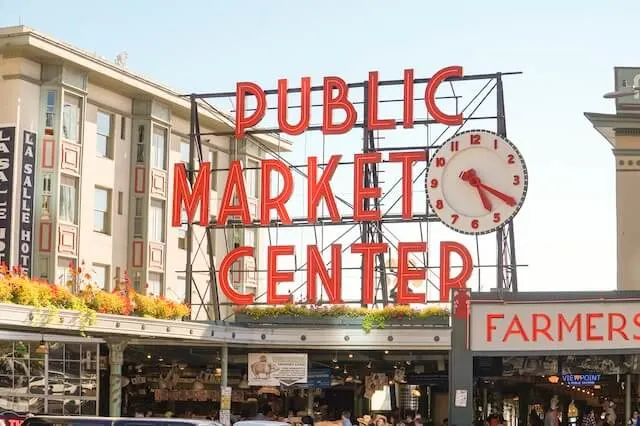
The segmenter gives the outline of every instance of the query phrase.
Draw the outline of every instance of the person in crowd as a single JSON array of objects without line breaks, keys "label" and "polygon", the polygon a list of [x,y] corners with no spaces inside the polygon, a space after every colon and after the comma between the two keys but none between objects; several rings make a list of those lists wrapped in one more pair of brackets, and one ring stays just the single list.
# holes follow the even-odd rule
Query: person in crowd
[{"label": "person in crowd", "polygon": [[532,426],[543,426],[543,422],[538,413],[535,409],[532,409],[529,415],[529,425]]},{"label": "person in crowd", "polygon": [[632,416],[630,420],[629,424],[633,426],[640,426],[640,418],[639,413],[636,409],[634,412],[633,410]]},{"label": "person in crowd", "polygon": [[351,420],[351,415],[350,411],[344,410],[341,415],[342,426],[353,426]]},{"label": "person in crowd", "polygon": [[585,408],[585,413],[582,420],[582,426],[596,426],[597,424],[596,418],[594,410],[590,407]]},{"label": "person in crowd", "polygon": [[314,425],[314,421],[312,417],[308,415],[301,417],[301,422],[303,426],[312,426]]},{"label": "person in crowd", "polygon": [[374,426],[387,426],[387,420],[385,416],[379,415],[375,418],[374,422]]},{"label": "person in crowd", "polygon": [[442,422],[442,426],[448,426],[448,418],[444,418]]}]

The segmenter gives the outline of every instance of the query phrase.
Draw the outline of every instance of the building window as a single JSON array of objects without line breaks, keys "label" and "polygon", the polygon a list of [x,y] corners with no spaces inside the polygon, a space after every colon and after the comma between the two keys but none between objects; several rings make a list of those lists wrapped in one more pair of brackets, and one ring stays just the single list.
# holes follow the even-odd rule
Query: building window
[{"label": "building window", "polygon": [[95,190],[94,219],[94,231],[106,234],[110,234],[111,210],[111,191],[107,189],[96,187]]},{"label": "building window", "polygon": [[82,109],[82,98],[66,93],[64,94],[63,114],[63,138],[76,143],[80,143],[80,136]]},{"label": "building window", "polygon": [[70,286],[73,280],[73,276],[71,268],[71,265],[75,263],[74,259],[68,258],[60,257],[56,265],[56,283],[62,286]]},{"label": "building window", "polygon": [[245,246],[254,247],[256,247],[257,233],[258,229],[253,228],[255,229],[247,229],[245,232]]},{"label": "building window", "polygon": [[217,191],[217,174],[218,173],[213,170],[220,168],[218,164],[218,152],[214,150],[212,150],[209,154],[209,159],[211,166],[211,170],[212,170],[210,182],[211,187],[211,191]]},{"label": "building window", "polygon": [[181,225],[178,231],[178,249],[186,249],[186,236],[188,227],[187,223],[188,219],[186,209],[183,207],[181,210]]},{"label": "building window", "polygon": [[189,143],[180,142],[180,161],[186,164],[188,164],[190,159],[189,146],[190,148]]},{"label": "building window", "polygon": [[149,214],[149,240],[157,242],[164,242],[164,230],[165,226],[164,217],[164,202],[156,200],[152,200],[151,202]]},{"label": "building window", "polygon": [[159,296],[163,295],[162,288],[162,283],[163,275],[160,273],[150,272],[149,275],[148,286],[147,291],[147,295],[152,295]]},{"label": "building window", "polygon": [[166,168],[166,153],[167,131],[166,129],[158,126],[154,126],[153,130],[153,134],[151,146],[151,167],[158,169],[165,170]]},{"label": "building window", "polygon": [[109,266],[105,265],[97,264],[93,264],[93,278],[96,284],[99,289],[103,289],[109,291],[110,289],[109,282],[110,284],[109,277]]},{"label": "building window", "polygon": [[96,155],[99,157],[111,158],[112,138],[113,128],[112,121],[113,115],[98,111],[97,116],[97,136]]},{"label": "building window", "polygon": [[75,224],[77,223],[77,202],[78,192],[77,179],[63,175],[61,177],[59,209],[59,216],[61,221],[64,222]]},{"label": "building window", "polygon": [[139,198],[135,198],[134,224],[133,235],[134,237],[141,238],[143,234],[144,210],[143,199],[138,197]]},{"label": "building window", "polygon": [[47,91],[46,101],[45,122],[45,127],[50,129],[54,127],[57,91]]},{"label": "building window", "polygon": [[246,185],[246,189],[247,195],[251,197],[258,198],[258,171],[259,163],[254,160],[247,160],[247,170],[245,171]]},{"label": "building window", "polygon": [[145,147],[144,143],[145,139],[145,125],[138,125],[138,137],[136,145],[136,163],[144,163],[145,157]]}]

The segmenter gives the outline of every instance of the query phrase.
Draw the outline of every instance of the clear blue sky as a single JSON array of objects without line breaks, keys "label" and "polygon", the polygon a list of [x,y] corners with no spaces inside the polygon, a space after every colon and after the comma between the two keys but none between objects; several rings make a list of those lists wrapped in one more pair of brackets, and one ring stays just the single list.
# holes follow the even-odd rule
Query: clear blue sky
[{"label": "clear blue sky", "polygon": [[[467,74],[501,71],[524,71],[524,75],[511,78],[505,83],[509,137],[519,146],[528,163],[531,184],[525,207],[516,220],[519,260],[530,265],[521,275],[521,290],[588,289],[610,289],[615,287],[615,198],[614,160],[609,146],[583,116],[583,111],[612,112],[614,103],[602,99],[602,94],[612,89],[614,65],[638,65],[638,0],[580,1],[485,1],[463,0],[457,2],[352,0],[294,1],[123,1],[95,2],[61,0],[53,4],[36,0],[0,1],[0,25],[5,26],[21,23],[112,60],[122,50],[128,51],[128,68],[185,92],[231,90],[238,80],[251,80],[273,88],[277,78],[310,75],[317,81],[324,75],[339,75],[348,80],[364,80],[369,70],[379,69],[383,78],[400,78],[403,68],[412,67],[423,77],[446,65],[461,64]],[[494,253],[486,254],[485,263],[494,258]]]}]

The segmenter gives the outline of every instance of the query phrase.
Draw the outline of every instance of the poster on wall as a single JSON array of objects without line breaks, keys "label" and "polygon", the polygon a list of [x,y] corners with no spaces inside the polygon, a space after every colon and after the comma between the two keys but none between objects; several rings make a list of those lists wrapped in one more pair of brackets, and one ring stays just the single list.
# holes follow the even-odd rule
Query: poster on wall
[{"label": "poster on wall", "polygon": [[289,386],[298,383],[307,383],[308,362],[308,358],[307,354],[278,353],[248,353],[248,382],[249,386],[280,386],[281,384]]},{"label": "poster on wall", "polygon": [[610,375],[624,374],[630,369],[625,364],[625,356],[617,356],[568,356],[562,360],[562,374],[584,374],[589,373],[593,374]]},{"label": "poster on wall", "polygon": [[25,130],[23,134],[20,197],[20,217],[19,250],[19,265],[27,276],[31,276],[33,237],[34,192],[35,176],[35,157],[37,133]]},{"label": "poster on wall", "polygon": [[504,357],[502,362],[503,374],[505,376],[532,376],[551,375],[558,374],[558,358],[549,356],[541,356],[537,357]]},{"label": "poster on wall", "polygon": [[11,266],[11,245],[13,185],[14,159],[16,130],[16,126],[0,126],[0,262]]}]

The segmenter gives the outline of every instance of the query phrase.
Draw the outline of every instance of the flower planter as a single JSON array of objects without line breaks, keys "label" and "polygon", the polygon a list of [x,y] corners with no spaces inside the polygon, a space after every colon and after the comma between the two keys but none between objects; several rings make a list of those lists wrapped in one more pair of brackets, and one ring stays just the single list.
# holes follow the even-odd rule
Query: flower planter
[{"label": "flower planter", "polygon": [[[261,327],[271,325],[276,325],[280,327],[289,327],[293,328],[300,327],[327,326],[360,328],[363,324],[364,317],[319,317],[289,316],[285,315],[277,316],[266,316],[258,318],[242,313],[235,313],[235,323],[245,325],[248,327]],[[449,318],[445,316],[434,316],[432,317],[410,317],[385,319],[383,328],[427,327],[449,327]]]}]

